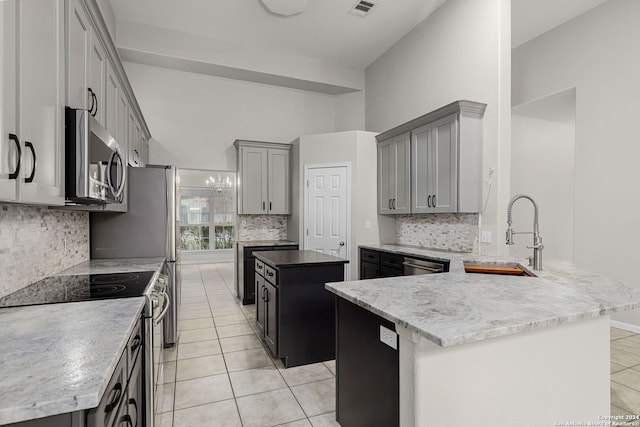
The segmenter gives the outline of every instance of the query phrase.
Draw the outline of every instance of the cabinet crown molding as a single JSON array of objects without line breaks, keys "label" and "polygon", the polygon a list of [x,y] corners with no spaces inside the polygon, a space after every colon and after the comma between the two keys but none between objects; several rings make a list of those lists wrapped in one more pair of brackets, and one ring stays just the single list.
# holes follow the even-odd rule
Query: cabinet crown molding
[{"label": "cabinet crown molding", "polygon": [[237,140],[233,143],[235,147],[249,147],[279,149],[291,150],[293,144],[287,143],[283,143],[267,142],[247,140]]},{"label": "cabinet crown molding", "polygon": [[473,116],[481,118],[484,114],[487,104],[465,100],[459,100],[451,103],[410,121],[384,132],[376,136],[377,142],[381,142],[397,136],[455,113],[460,113],[469,116]]}]

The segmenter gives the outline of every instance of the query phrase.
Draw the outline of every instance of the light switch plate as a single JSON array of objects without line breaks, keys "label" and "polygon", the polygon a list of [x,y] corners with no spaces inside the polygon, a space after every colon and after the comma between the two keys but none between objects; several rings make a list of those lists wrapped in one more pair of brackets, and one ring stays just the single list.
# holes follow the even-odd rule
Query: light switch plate
[{"label": "light switch plate", "polygon": [[490,231],[482,231],[481,234],[481,242],[484,243],[491,243],[492,239],[492,235]]},{"label": "light switch plate", "polygon": [[397,344],[398,340],[397,337],[398,335],[393,331],[381,325],[380,326],[380,341],[397,351]]}]

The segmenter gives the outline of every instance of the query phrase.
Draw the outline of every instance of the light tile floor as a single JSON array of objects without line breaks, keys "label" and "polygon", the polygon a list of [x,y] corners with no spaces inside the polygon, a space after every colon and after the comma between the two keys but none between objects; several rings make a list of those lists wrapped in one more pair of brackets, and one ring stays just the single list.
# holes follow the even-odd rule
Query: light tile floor
[{"label": "light tile floor", "polygon": [[[183,265],[182,296],[178,325],[179,338],[175,348],[165,350],[165,383],[162,387],[166,403],[160,418],[162,427],[239,426],[249,427],[268,426],[313,427],[340,426],[335,420],[335,361],[285,369],[280,361],[274,360],[254,331],[255,305],[242,306],[235,297],[234,264]],[[640,414],[640,335],[611,327],[611,414],[616,415]]]},{"label": "light tile floor", "polygon": [[620,329],[615,328],[611,328],[611,415],[640,415],[640,335]]},{"label": "light tile floor", "polygon": [[242,306],[235,297],[234,264],[183,265],[182,280],[182,297],[178,320],[179,338],[175,347],[164,351],[165,363],[165,382],[162,386],[165,404],[160,419],[162,427],[241,426],[247,427],[272,426],[339,426],[335,421],[335,361],[285,369],[280,361],[273,359],[254,331],[255,305]]}]

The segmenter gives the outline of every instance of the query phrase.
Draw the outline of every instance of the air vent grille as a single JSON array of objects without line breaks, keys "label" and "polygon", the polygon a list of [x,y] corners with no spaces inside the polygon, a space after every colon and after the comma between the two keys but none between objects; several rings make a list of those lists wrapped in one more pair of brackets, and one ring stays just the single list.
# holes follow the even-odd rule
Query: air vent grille
[{"label": "air vent grille", "polygon": [[358,16],[363,17],[369,14],[376,4],[370,1],[360,0],[354,6],[348,13]]}]

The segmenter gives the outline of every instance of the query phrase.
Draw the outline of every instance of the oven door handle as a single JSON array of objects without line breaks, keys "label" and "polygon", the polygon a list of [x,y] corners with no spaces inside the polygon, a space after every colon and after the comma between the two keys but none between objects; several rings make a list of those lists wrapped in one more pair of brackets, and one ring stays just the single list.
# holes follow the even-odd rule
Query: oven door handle
[{"label": "oven door handle", "polygon": [[162,311],[158,317],[154,319],[154,325],[158,325],[163,319],[166,315],[168,311],[170,305],[170,301],[169,296],[165,291],[160,292],[164,297],[164,307]]}]

